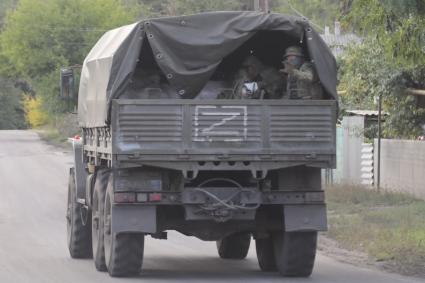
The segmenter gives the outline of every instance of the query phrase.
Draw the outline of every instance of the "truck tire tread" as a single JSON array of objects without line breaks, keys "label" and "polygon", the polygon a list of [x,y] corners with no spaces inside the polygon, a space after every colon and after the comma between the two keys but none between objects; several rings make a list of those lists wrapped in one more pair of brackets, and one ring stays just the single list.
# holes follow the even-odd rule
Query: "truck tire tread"
[{"label": "truck tire tread", "polygon": [[266,272],[277,271],[276,261],[275,258],[273,246],[273,241],[271,237],[264,239],[257,239],[256,242],[256,252],[259,265],[261,270]]},{"label": "truck tire tread", "polygon": [[68,229],[68,247],[71,257],[76,259],[83,258],[92,258],[91,239],[91,217],[92,216],[88,215],[85,225],[81,214],[81,204],[77,203],[77,200],[75,194],[75,176],[74,169],[71,167],[69,179],[68,196],[68,205],[70,205],[70,215],[68,215],[70,223]]},{"label": "truck tire tread", "polygon": [[241,232],[230,235],[226,237],[221,240],[217,241],[217,248],[219,256],[224,259],[242,259],[246,258],[250,246],[251,238],[251,233]]},{"label": "truck tire tread", "polygon": [[313,270],[315,259],[317,244],[317,232],[285,232],[281,231],[273,234],[273,239],[275,254],[275,258],[278,271],[284,276],[289,277],[309,277]]},{"label": "truck tire tread", "polygon": [[109,274],[114,277],[120,277],[135,276],[139,274],[141,270],[143,253],[144,244],[143,235],[135,234],[119,234],[113,236],[111,251],[111,257],[109,261],[108,270]]},{"label": "truck tire tread", "polygon": [[[109,171],[102,169],[97,172],[93,195],[93,201],[97,199],[98,203],[97,205],[99,210],[98,214],[99,220],[98,218],[99,236],[97,242],[98,243],[92,242],[93,255],[95,266],[98,271],[107,271],[107,267],[105,261],[105,257],[103,237],[103,211],[107,186],[109,178]],[[92,233],[92,240],[95,236],[93,228]],[[95,213],[94,206],[92,213]],[[95,244],[98,247],[94,247]],[[92,205],[95,206],[94,202]]]}]

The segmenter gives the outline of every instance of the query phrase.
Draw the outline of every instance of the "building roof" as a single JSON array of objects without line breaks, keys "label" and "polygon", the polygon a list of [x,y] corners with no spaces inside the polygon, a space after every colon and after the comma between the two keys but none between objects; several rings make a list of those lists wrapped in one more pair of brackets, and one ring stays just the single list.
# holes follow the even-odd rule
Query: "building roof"
[{"label": "building roof", "polygon": [[[377,117],[379,114],[379,112],[375,110],[346,110],[345,112],[351,115],[348,116],[372,116]],[[382,111],[381,114],[384,115],[390,115],[386,112]]]}]

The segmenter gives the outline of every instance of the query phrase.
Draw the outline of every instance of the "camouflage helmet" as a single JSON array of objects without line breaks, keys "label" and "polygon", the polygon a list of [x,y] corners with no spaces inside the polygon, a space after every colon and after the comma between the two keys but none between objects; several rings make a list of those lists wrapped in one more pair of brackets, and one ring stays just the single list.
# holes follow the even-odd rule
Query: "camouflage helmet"
[{"label": "camouflage helmet", "polygon": [[285,54],[284,54],[283,58],[285,58],[289,56],[292,56],[305,57],[304,53],[301,47],[299,46],[290,46],[285,50]]}]

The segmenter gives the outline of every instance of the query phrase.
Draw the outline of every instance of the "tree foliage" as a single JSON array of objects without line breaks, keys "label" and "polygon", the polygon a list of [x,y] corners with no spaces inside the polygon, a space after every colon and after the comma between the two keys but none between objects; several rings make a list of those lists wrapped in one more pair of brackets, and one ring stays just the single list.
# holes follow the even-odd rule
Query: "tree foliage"
[{"label": "tree foliage", "polygon": [[[18,91],[14,87],[12,81],[0,76],[0,129],[17,129],[25,128],[26,124],[25,123],[24,112],[21,101],[21,96]],[[18,0],[2,0],[0,3],[0,31],[4,23],[4,19],[8,11],[16,6]]]},{"label": "tree foliage", "polygon": [[400,67],[412,67],[425,64],[425,0],[407,0],[403,1],[389,0],[358,0],[353,2],[350,13],[344,18],[346,26],[350,26],[354,30],[365,37],[374,38],[382,49],[386,58],[395,62]]},{"label": "tree foliage", "polygon": [[24,109],[22,104],[21,97],[11,82],[5,79],[0,77],[0,130],[11,129],[21,129],[26,128],[25,117]]},{"label": "tree foliage", "polygon": [[102,33],[109,29],[132,21],[132,15],[116,0],[76,0],[72,1],[60,0],[21,0],[16,10],[7,17],[5,29],[1,35],[2,52],[10,61],[16,69],[18,74],[31,78],[39,78],[52,71],[56,71],[62,66],[81,64],[84,57]]},{"label": "tree foliage", "polygon": [[385,59],[384,50],[375,39],[368,39],[360,45],[350,48],[342,60],[340,73],[341,79],[340,88],[348,91],[342,97],[342,109],[367,109],[376,110],[377,106],[375,102],[378,96],[382,95],[384,111],[389,114],[384,125],[384,136],[391,138],[414,138],[422,133],[421,127],[425,120],[425,110],[417,107],[416,97],[407,95],[404,90],[408,87],[415,87],[420,88],[425,86],[422,78],[425,74],[425,67],[419,68],[398,68],[394,66],[394,62]]},{"label": "tree foliage", "polygon": [[37,98],[29,96],[25,96],[23,100],[24,108],[25,108],[26,120],[30,127],[35,128],[36,128],[43,125],[47,123],[48,117],[46,113],[42,111],[43,99],[41,98]]},{"label": "tree foliage", "polygon": [[[350,48],[341,61],[340,88],[347,90],[347,94],[342,97],[342,107],[375,109],[374,97],[380,95],[384,96],[384,108],[390,114],[385,127],[386,136],[412,137],[418,133],[424,118],[422,111],[417,109],[415,98],[404,94],[404,89],[408,87],[424,88],[425,42],[425,0],[419,0],[290,0],[269,0],[271,11],[292,14],[301,14],[310,19],[320,31],[325,25],[332,26],[335,20],[343,19],[343,28],[348,31],[353,31],[364,38],[363,44]],[[181,15],[218,10],[253,10],[253,1],[241,0],[75,0],[1,0],[0,5],[0,23],[3,27],[0,36],[0,74],[11,79],[19,78],[28,82],[32,87],[40,98],[36,106],[54,116],[63,111],[63,105],[57,98],[59,90],[58,85],[59,69],[64,66],[79,65],[95,42],[106,30],[141,19],[149,17]],[[5,12],[12,7],[10,14]],[[31,87],[25,87],[25,92]],[[7,13],[6,20],[2,19]]]},{"label": "tree foliage", "polygon": [[138,7],[140,11],[139,14],[149,16],[168,16],[185,15],[203,12],[233,10],[253,10],[253,1],[239,0],[167,0],[163,1],[153,0],[124,0],[124,3],[128,6]]},{"label": "tree foliage", "polygon": [[59,92],[58,85],[58,75],[61,67],[81,64],[90,49],[101,35],[105,31],[117,26],[132,22],[135,16],[135,12],[131,12],[117,0],[20,0],[15,10],[8,14],[4,28],[0,36],[0,71],[10,77],[19,77],[28,80],[35,87],[37,95],[41,96],[44,102],[43,107],[50,114],[63,111],[63,106],[57,97]]},{"label": "tree foliage", "polygon": [[178,1],[168,1],[165,10],[168,15],[173,15],[192,14],[202,12],[214,11],[227,10],[246,10],[250,7],[247,5],[247,1],[227,0],[180,0]]},{"label": "tree foliage", "polygon": [[3,0],[1,1],[0,2],[0,28],[2,27],[4,23],[4,19],[8,11],[16,6],[18,0]]},{"label": "tree foliage", "polygon": [[347,89],[347,94],[342,97],[342,107],[350,108],[376,109],[373,98],[381,95],[383,99],[383,107],[389,114],[384,125],[384,133],[386,137],[413,138],[422,133],[421,127],[425,122],[425,110],[417,107],[417,98],[406,94],[406,88],[414,88],[425,89],[425,83],[425,23],[424,19],[425,7],[423,0],[392,1],[388,0],[359,0],[354,2],[349,14],[345,18],[345,23],[364,35],[364,40],[362,44],[351,48],[342,59],[340,76],[341,80],[340,89]]},{"label": "tree foliage", "polygon": [[346,1],[342,0],[297,0],[299,1],[291,0],[277,0],[272,2],[274,10],[278,12],[289,14],[300,14],[308,18],[320,32],[325,26],[333,27],[336,20],[338,20],[341,12],[344,7]]}]

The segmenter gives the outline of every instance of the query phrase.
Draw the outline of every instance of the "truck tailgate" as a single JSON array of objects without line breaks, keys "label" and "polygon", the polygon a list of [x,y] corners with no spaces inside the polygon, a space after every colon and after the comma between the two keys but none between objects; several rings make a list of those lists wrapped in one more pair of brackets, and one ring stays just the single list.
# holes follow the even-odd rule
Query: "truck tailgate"
[{"label": "truck tailgate", "polygon": [[167,155],[214,155],[218,154],[231,156],[248,155],[326,155],[335,157],[336,102],[328,100],[324,101],[301,100],[125,100],[114,100],[112,108],[113,154]]}]

